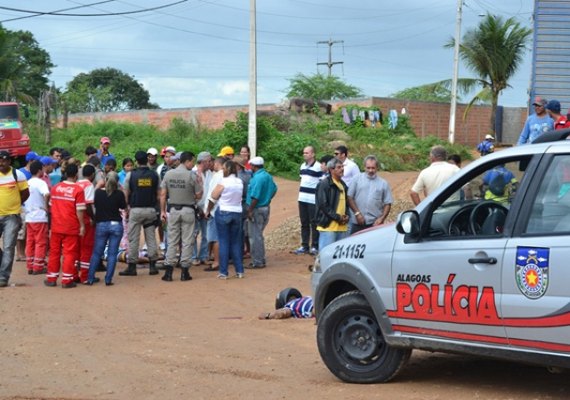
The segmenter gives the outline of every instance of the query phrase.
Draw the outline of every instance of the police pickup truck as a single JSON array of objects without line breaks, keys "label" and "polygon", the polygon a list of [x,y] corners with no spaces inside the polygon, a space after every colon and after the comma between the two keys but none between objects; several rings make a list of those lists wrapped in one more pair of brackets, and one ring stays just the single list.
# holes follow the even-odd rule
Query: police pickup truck
[{"label": "police pickup truck", "polygon": [[570,133],[570,129],[544,133],[534,144],[514,147],[483,157],[464,168],[412,210],[401,213],[395,225],[372,228],[330,245],[320,252],[313,269],[312,281],[317,321],[317,344],[323,361],[333,374],[344,381],[356,383],[386,382],[394,377],[403,367],[414,349],[486,356],[552,367],[570,368],[570,140],[564,140]]}]

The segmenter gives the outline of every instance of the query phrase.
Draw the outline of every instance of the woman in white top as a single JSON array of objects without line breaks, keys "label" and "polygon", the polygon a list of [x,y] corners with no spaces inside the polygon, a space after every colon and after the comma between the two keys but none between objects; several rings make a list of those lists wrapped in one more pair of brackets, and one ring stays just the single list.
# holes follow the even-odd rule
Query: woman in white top
[{"label": "woman in white top", "polygon": [[210,213],[216,202],[218,207],[215,213],[215,218],[216,228],[218,232],[219,256],[219,269],[218,279],[228,279],[228,263],[231,256],[236,272],[236,278],[243,278],[244,274],[244,269],[242,260],[243,254],[243,237],[242,204],[243,182],[237,176],[236,164],[233,161],[229,160],[223,164],[223,170],[224,176],[222,180],[214,189],[208,199],[208,206],[206,212],[206,218],[210,218]]}]

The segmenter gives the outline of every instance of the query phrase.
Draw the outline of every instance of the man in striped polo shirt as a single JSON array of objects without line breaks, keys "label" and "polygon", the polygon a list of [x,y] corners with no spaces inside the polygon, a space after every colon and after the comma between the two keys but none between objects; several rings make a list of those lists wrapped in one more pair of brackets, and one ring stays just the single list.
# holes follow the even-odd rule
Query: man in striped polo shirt
[{"label": "man in striped polo shirt", "polygon": [[315,216],[315,198],[316,188],[323,174],[320,163],[315,158],[315,152],[313,146],[308,146],[303,149],[303,157],[305,161],[300,167],[300,187],[298,201],[301,226],[301,247],[293,251],[294,255],[307,254],[317,255],[318,251],[318,244],[319,236],[314,218]]}]

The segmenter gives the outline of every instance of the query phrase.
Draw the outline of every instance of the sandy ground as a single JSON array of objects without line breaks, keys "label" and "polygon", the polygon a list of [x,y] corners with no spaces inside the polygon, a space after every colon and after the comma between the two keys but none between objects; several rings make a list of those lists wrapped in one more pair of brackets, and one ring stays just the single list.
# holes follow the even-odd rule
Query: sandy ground
[{"label": "sandy ground", "polygon": [[[462,356],[415,352],[406,368],[392,383],[381,385],[350,385],[337,380],[321,362],[316,345],[314,320],[261,321],[256,318],[259,312],[273,309],[275,293],[288,286],[298,287],[305,294],[310,294],[310,256],[295,256],[285,251],[269,251],[267,269],[246,271],[246,279],[217,280],[215,273],[192,268],[193,281],[180,282],[178,270],[175,282],[165,283],[142,268],[137,277],[116,277],[114,286],[95,285],[91,287],[81,286],[71,290],[43,287],[43,276],[27,276],[23,263],[15,263],[12,281],[16,285],[0,290],[0,399],[215,399],[219,398],[236,399],[369,399],[560,399],[570,397],[567,374],[552,374],[541,368]],[[297,213],[297,183],[278,180],[279,192],[274,201],[268,234]],[[390,181],[397,197],[405,198],[416,173],[383,174]]]}]

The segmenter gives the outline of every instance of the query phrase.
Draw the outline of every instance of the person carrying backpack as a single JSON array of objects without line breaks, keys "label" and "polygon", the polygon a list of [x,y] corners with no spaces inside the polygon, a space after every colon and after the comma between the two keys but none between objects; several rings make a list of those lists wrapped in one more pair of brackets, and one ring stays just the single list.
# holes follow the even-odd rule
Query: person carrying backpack
[{"label": "person carrying backpack", "polygon": [[485,173],[483,179],[484,199],[496,201],[502,203],[507,203],[511,194],[514,190],[514,185],[518,182],[512,172],[506,168],[504,164],[502,164]]},{"label": "person carrying backpack", "polygon": [[491,134],[487,134],[484,141],[483,141],[477,145],[477,151],[483,156],[494,152],[494,138]]}]

